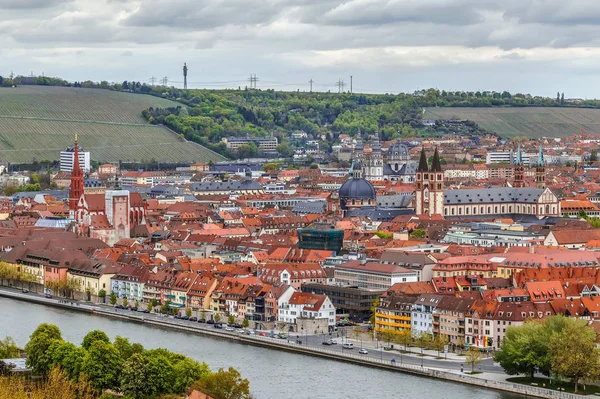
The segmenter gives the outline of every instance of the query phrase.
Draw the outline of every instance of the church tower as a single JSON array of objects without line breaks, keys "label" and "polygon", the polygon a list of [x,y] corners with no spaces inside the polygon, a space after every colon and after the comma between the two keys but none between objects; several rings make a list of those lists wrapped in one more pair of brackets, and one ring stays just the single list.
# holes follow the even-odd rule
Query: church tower
[{"label": "church tower", "polygon": [[545,179],[545,163],[543,155],[543,150],[541,140],[539,150],[537,162],[535,176],[536,187],[540,189],[546,188]]},{"label": "church tower", "polygon": [[431,215],[435,214],[444,215],[444,174],[442,170],[439,153],[436,146],[429,175],[429,214]]},{"label": "church tower", "polygon": [[518,188],[524,187],[524,170],[522,157],[521,146],[519,142],[517,153],[516,157],[514,169],[514,178],[513,187]]},{"label": "church tower", "polygon": [[419,164],[416,171],[415,190],[415,211],[417,215],[429,214],[429,206],[429,171],[426,154],[424,148],[422,148]]},{"label": "church tower", "polygon": [[369,161],[368,166],[369,169],[368,173],[370,180],[383,180],[383,156],[382,152],[379,138],[378,131],[376,130],[374,139],[372,145],[372,150]]},{"label": "church tower", "polygon": [[69,196],[69,204],[70,214],[72,218],[75,218],[75,215],[77,208],[78,203],[81,196],[84,192],[84,173],[80,166],[79,161],[79,152],[78,137],[76,133],[75,136],[73,158],[73,166],[71,174],[71,184]]}]

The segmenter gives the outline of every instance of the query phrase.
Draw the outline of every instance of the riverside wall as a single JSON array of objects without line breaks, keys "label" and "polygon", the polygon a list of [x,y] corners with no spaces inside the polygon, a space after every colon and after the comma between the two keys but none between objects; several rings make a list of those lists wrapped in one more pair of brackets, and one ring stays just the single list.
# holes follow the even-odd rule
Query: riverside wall
[{"label": "riverside wall", "polygon": [[294,342],[290,342],[256,335],[250,336],[229,333],[222,330],[201,328],[195,326],[176,323],[173,319],[150,318],[142,313],[124,311],[117,311],[113,308],[57,298],[46,298],[41,296],[26,294],[14,290],[0,289],[0,296],[75,311],[149,325],[161,328],[167,328],[194,333],[221,339],[226,339],[241,343],[312,356],[316,356],[333,360],[349,362],[359,365],[412,374],[423,377],[433,378],[476,386],[482,388],[504,391],[532,397],[562,399],[583,399],[585,396],[540,388],[526,385],[488,379],[416,365],[391,363],[368,355],[359,355],[348,352],[344,353],[324,348],[303,346]]}]

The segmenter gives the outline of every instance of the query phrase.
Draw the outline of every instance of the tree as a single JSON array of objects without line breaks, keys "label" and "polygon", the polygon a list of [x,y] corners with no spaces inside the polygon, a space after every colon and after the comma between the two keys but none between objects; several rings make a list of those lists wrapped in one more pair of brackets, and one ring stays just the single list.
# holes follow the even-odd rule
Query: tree
[{"label": "tree", "polygon": [[250,399],[249,382],[247,379],[242,379],[240,373],[235,369],[230,367],[227,371],[220,369],[216,372],[203,377],[192,386],[192,389],[196,389],[216,399]]},{"label": "tree", "polygon": [[173,393],[184,393],[186,389],[192,386],[197,381],[211,374],[211,371],[209,367],[206,363],[202,363],[186,357],[185,359],[180,361],[175,364],[174,369],[175,381],[173,387]]},{"label": "tree", "polygon": [[136,309],[139,308],[140,303],[139,302],[137,299],[134,303],[134,306]]},{"label": "tree", "polygon": [[113,292],[111,292],[109,300],[111,305],[113,306],[116,305],[117,299],[117,297],[115,293]]},{"label": "tree", "polygon": [[55,341],[63,341],[61,333],[58,327],[54,325],[46,323],[41,323],[31,335],[29,341],[24,348],[28,355],[27,361],[27,365],[32,368],[33,372],[40,375],[45,375],[50,372],[52,364],[52,359],[49,353],[49,349]]},{"label": "tree", "polygon": [[100,330],[95,330],[91,331],[85,336],[81,345],[83,349],[89,350],[93,343],[97,341],[102,341],[106,343],[110,343],[110,340],[106,333]]},{"label": "tree", "polygon": [[127,307],[129,303],[127,298],[125,296],[122,300],[122,303],[121,303],[123,307]]},{"label": "tree", "polygon": [[557,92],[556,101],[557,105],[558,104],[562,103],[560,101],[560,92]]},{"label": "tree", "polygon": [[543,324],[535,321],[527,321],[521,326],[511,326],[507,328],[506,334],[499,350],[494,357],[494,361],[498,362],[507,374],[512,375],[527,373],[532,379],[536,371],[543,371],[548,348],[543,339],[546,335]]},{"label": "tree", "polygon": [[388,347],[390,346],[391,342],[393,342],[395,339],[396,334],[390,329],[388,328],[380,332],[380,334],[381,340],[387,343]]},{"label": "tree", "polygon": [[248,328],[249,326],[249,320],[246,318],[244,318],[241,323],[243,328]]},{"label": "tree", "polygon": [[412,337],[409,330],[409,332],[405,333],[401,333],[396,336],[394,342],[400,345],[404,346],[404,350],[406,351],[408,346],[412,343]]},{"label": "tree", "polygon": [[292,156],[294,152],[294,149],[286,142],[284,142],[278,145],[277,145],[276,149],[280,156],[284,158],[287,158]]},{"label": "tree", "polygon": [[98,293],[98,297],[103,299],[103,302],[106,295],[106,291],[103,289],[101,289]]},{"label": "tree", "polygon": [[232,315],[228,315],[228,324],[230,324],[230,325],[235,323],[235,317]]},{"label": "tree", "polygon": [[150,386],[147,381],[147,368],[148,361],[141,354],[134,354],[123,364],[123,368],[120,377],[120,387],[123,393],[135,399],[141,399],[152,396],[154,393],[150,391]]},{"label": "tree", "polygon": [[153,309],[152,303],[150,302],[148,302],[147,305],[147,309],[148,311],[152,311]]},{"label": "tree", "polygon": [[192,313],[192,309],[190,308],[186,308],[186,312],[185,310],[186,315],[188,318],[191,317]]},{"label": "tree", "polygon": [[[11,374],[12,373],[12,369],[16,366],[15,365],[11,363],[7,363],[1,360],[0,361],[0,377],[7,376]],[[0,393],[2,392],[0,389]]]},{"label": "tree", "polygon": [[129,340],[129,339],[120,336],[116,336],[114,341],[113,344],[119,353],[120,357],[124,360],[128,360],[133,354],[134,352],[131,344]]},{"label": "tree", "polygon": [[433,349],[437,350],[439,356],[441,351],[443,351],[445,346],[448,342],[448,340],[444,337],[440,335],[436,335],[433,340],[431,344]]},{"label": "tree", "polygon": [[483,356],[481,352],[478,348],[474,346],[470,346],[466,354],[465,360],[466,362],[467,363],[471,365],[471,373],[474,373],[475,366],[481,361]]},{"label": "tree", "polygon": [[592,149],[591,152],[590,156],[590,160],[591,162],[595,162],[598,161],[598,154],[597,149]]},{"label": "tree", "polygon": [[596,380],[600,374],[600,352],[595,344],[596,335],[593,329],[587,326],[586,320],[571,319],[568,324],[560,334],[554,334],[550,339],[550,353],[552,360],[552,365],[553,371],[562,376],[571,380],[574,385],[574,392],[578,393],[578,386],[579,382],[586,382]]},{"label": "tree", "polygon": [[92,386],[99,391],[107,389],[118,389],[119,385],[119,374],[122,369],[123,363],[118,351],[113,345],[102,340],[96,340],[91,345],[84,359],[82,370],[88,377]]},{"label": "tree", "polygon": [[21,350],[10,336],[6,336],[4,340],[0,341],[0,359],[15,358],[19,357]]},{"label": "tree", "polygon": [[217,312],[214,316],[214,321],[218,323],[219,321],[220,323],[221,317],[219,313],[218,313]]},{"label": "tree", "polygon": [[376,298],[371,307],[370,312],[371,310],[371,315],[369,319],[369,322],[373,329],[375,328],[375,322],[376,314],[376,310],[380,303],[379,298]]},{"label": "tree", "polygon": [[564,93],[565,92],[561,93],[560,104],[563,105],[565,104]]},{"label": "tree", "polygon": [[156,308],[157,307],[159,303],[157,299],[156,298],[152,298],[150,302],[153,308]]},{"label": "tree", "polygon": [[426,234],[426,231],[423,229],[415,229],[410,235],[411,238],[420,239],[425,238]]},{"label": "tree", "polygon": [[174,354],[165,350],[156,350],[152,351],[146,351],[143,355],[147,360],[147,366],[146,379],[152,392],[159,394],[171,392],[175,381],[173,363],[170,358]]}]

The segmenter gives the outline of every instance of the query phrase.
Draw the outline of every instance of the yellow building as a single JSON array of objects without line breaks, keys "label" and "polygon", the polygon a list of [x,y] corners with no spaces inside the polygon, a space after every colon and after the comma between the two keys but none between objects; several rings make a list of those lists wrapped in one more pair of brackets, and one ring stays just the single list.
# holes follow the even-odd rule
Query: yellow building
[{"label": "yellow building", "polygon": [[398,334],[411,334],[411,312],[416,296],[404,295],[402,296],[397,296],[385,297],[380,298],[380,305],[376,308],[375,319],[375,331],[380,332],[387,331],[391,331]]}]

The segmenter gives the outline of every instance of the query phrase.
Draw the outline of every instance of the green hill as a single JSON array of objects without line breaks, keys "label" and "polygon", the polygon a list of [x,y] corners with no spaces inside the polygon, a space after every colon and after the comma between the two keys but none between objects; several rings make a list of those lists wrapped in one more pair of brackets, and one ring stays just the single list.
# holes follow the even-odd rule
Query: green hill
[{"label": "green hill", "polygon": [[423,120],[442,120],[457,119],[462,120],[467,119],[476,123],[483,128],[506,138],[510,138],[518,136],[525,136],[529,138],[552,137],[565,137],[580,133],[582,128],[588,133],[600,133],[600,109],[553,107],[531,107],[523,108],[519,107],[485,108],[441,107],[428,107],[424,109]]},{"label": "green hill", "polygon": [[91,151],[91,159],[102,162],[135,162],[153,160],[163,162],[217,161],[225,158],[201,146],[181,139],[177,134],[162,126],[153,126],[142,117],[141,111],[149,107],[171,107],[179,105],[174,102],[152,96],[94,89],[36,86],[22,86],[14,88],[0,88],[0,161],[15,163],[26,163],[36,160],[57,160],[62,150],[72,144],[75,132],[79,135],[79,141],[86,151]]}]

